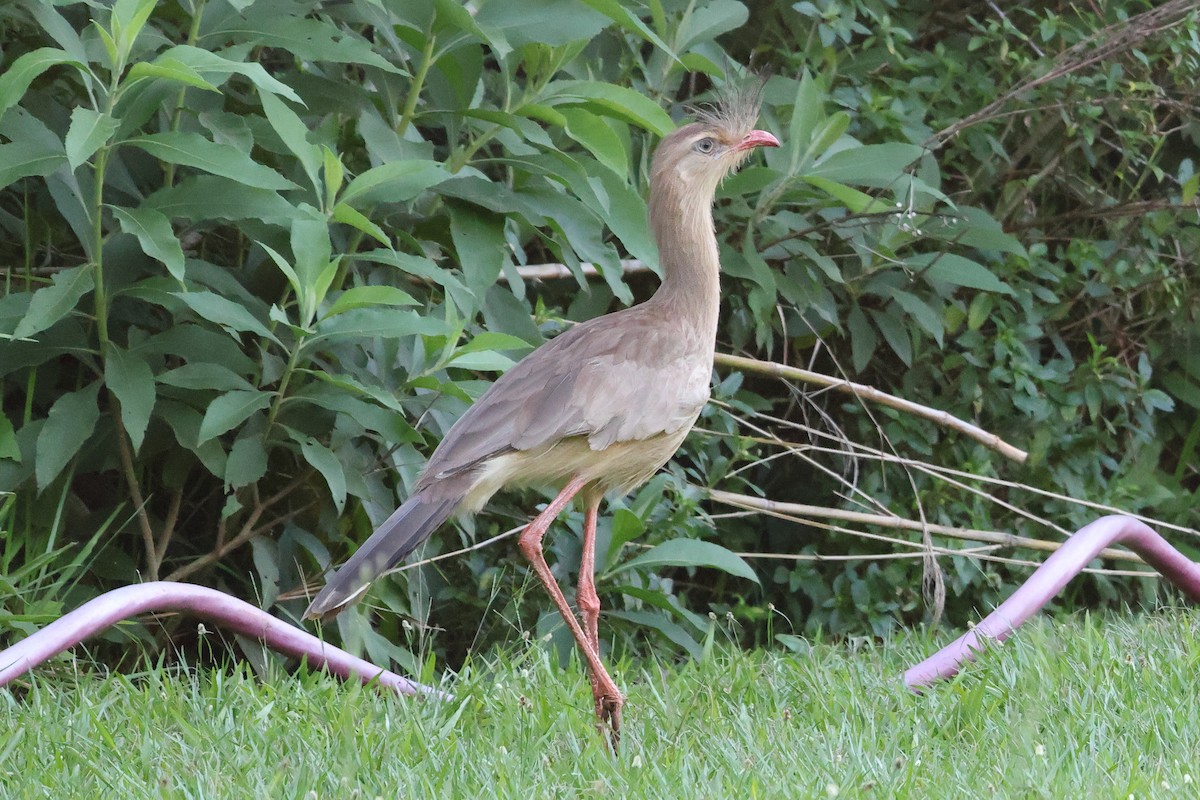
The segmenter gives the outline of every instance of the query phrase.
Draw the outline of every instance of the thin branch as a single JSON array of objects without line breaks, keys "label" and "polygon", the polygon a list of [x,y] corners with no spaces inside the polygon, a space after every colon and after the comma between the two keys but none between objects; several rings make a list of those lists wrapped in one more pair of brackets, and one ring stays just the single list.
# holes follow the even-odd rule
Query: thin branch
[{"label": "thin branch", "polygon": [[[399,565],[381,574],[380,577],[413,569],[482,549],[505,539],[509,538],[523,530],[526,525],[522,524],[487,539],[465,547],[413,562]],[[319,586],[304,585],[304,586],[280,594],[276,600],[281,601],[297,599],[310,599],[312,595]]]},{"label": "thin branch", "polygon": [[128,437],[119,412],[119,401],[114,399],[114,403],[118,404],[113,415],[119,458],[125,480],[134,504],[135,512],[142,535],[144,549],[146,557],[146,573],[150,581],[157,581],[160,565],[154,534],[145,499],[142,492],[133,460]]},{"label": "thin branch", "polygon": [[799,381],[829,388],[905,412],[912,415],[929,420],[974,439],[1018,463],[1025,463],[1029,453],[1005,442],[997,436],[941,410],[934,409],[891,395],[869,386],[778,363],[721,353],[717,353],[713,359],[716,364],[771,376],[790,381]]},{"label": "thin branch", "polygon": [[160,566],[165,557],[167,549],[176,529],[183,501],[183,488],[179,487],[172,495],[166,518],[164,521],[155,552],[156,563]]},{"label": "thin branch", "polygon": [[[924,523],[895,516],[877,515],[818,506],[781,502],[709,488],[708,493],[713,501],[734,507],[758,511],[794,521],[805,522],[805,518],[834,519],[846,522],[919,532],[926,529],[931,533],[951,538],[989,543],[1009,548],[1023,548],[1045,551],[1057,551],[1062,543],[1005,533],[947,526],[931,523]],[[1098,555],[1103,558],[1139,563],[1143,560],[1134,553],[1114,548],[1104,548]]]},{"label": "thin branch", "polygon": [[[522,279],[539,281],[575,278],[575,274],[567,265],[559,263],[540,264],[520,266],[516,267],[516,272]],[[623,275],[652,271],[650,266],[638,259],[621,259],[620,264]],[[580,264],[581,273],[585,277],[597,277],[601,274],[599,268],[593,263],[585,262]],[[507,281],[507,276],[501,273],[498,280]]]}]

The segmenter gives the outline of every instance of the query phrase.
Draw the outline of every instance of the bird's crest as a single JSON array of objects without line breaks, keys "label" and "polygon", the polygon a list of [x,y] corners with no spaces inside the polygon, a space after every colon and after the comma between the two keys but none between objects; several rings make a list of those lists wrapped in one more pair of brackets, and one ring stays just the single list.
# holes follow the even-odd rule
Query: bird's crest
[{"label": "bird's crest", "polygon": [[715,126],[737,136],[743,135],[754,128],[758,118],[762,101],[763,91],[768,75],[764,73],[727,81],[715,90],[716,97],[714,102],[691,107],[690,111],[698,122]]}]

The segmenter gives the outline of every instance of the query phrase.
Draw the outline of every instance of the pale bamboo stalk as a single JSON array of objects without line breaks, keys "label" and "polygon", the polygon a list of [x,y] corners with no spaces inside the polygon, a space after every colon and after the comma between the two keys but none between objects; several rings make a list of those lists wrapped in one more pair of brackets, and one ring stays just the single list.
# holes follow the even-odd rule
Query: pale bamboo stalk
[{"label": "pale bamboo stalk", "polygon": [[905,412],[912,415],[929,420],[967,436],[1019,463],[1024,463],[1028,457],[1028,453],[1004,441],[999,437],[946,412],[891,395],[870,386],[779,363],[722,353],[717,353],[714,358],[715,364],[771,376],[790,381],[795,381],[822,386]]},{"label": "pale bamboo stalk", "polygon": [[[906,519],[898,516],[878,515],[811,505],[782,502],[714,489],[708,489],[709,497],[716,502],[735,507],[761,511],[794,519],[799,518],[835,519],[845,522],[919,532],[925,530],[937,535],[970,541],[976,541],[1014,548],[1018,547],[1044,551],[1057,551],[1063,543],[999,532],[955,527]],[[1134,553],[1116,548],[1104,548],[1098,555],[1108,559],[1142,563],[1142,559]]]}]

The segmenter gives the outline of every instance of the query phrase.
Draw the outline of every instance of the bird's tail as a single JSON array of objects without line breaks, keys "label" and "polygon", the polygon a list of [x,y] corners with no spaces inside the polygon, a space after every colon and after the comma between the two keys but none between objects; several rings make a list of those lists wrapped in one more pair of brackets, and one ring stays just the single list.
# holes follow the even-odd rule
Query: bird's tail
[{"label": "bird's tail", "polygon": [[398,508],[327,582],[305,611],[304,618],[328,618],[334,616],[360,599],[372,581],[415,549],[441,524],[452,515],[461,497],[428,497],[425,492],[417,492]]}]

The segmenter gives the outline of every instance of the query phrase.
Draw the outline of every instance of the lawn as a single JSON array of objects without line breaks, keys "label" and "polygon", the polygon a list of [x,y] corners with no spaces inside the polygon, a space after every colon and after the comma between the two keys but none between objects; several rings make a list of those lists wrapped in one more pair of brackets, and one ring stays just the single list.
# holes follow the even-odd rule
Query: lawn
[{"label": "lawn", "polygon": [[614,676],[628,691],[622,752],[613,759],[591,725],[590,692],[577,664],[560,669],[543,646],[522,643],[493,660],[478,659],[443,684],[457,696],[451,701],[411,700],[312,673],[261,680],[242,667],[229,672],[156,667],[134,675],[101,677],[65,660],[0,695],[0,720],[9,734],[0,749],[0,797],[94,798],[623,797],[751,798],[817,797],[1194,798],[1200,791],[1200,716],[1196,709],[1200,656],[1200,611],[1165,609],[1126,618],[1075,617],[1034,623],[958,677],[918,697],[905,690],[899,677],[905,666],[936,649],[934,640],[917,634],[854,647],[815,643],[790,651],[719,651],[702,663],[619,663]]}]

